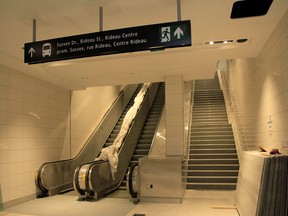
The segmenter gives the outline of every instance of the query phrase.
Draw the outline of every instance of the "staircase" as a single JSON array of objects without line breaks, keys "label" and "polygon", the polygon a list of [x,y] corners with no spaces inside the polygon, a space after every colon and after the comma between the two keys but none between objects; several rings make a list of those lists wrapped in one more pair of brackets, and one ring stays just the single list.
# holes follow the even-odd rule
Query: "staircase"
[{"label": "staircase", "polygon": [[[158,123],[160,119],[164,104],[165,98],[165,85],[164,83],[160,83],[160,85],[155,97],[155,98],[151,107],[144,126],[138,141],[134,152],[130,162],[129,167],[133,164],[138,162],[139,158],[143,157],[148,155]],[[126,190],[127,176],[127,172],[119,188],[119,190]]]},{"label": "staircase", "polygon": [[234,138],[231,126],[228,121],[223,94],[220,88],[218,78],[216,77],[212,80],[203,80],[195,81],[194,103],[190,139],[190,151],[188,165],[186,189],[231,190],[236,190],[237,179],[239,167],[237,155]]}]

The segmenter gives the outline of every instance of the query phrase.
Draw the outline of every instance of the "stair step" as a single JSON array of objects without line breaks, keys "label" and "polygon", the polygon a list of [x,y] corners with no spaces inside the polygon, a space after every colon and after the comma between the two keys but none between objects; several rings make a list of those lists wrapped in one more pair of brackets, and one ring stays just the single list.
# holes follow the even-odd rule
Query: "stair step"
[{"label": "stair step", "polygon": [[134,156],[138,156],[139,155],[140,156],[141,155],[145,156],[143,155],[148,155],[150,149],[136,149],[134,152]]},{"label": "stair step", "polygon": [[146,144],[138,144],[140,143],[137,144],[135,149],[137,150],[138,149],[146,149],[150,150],[151,144],[152,143]]},{"label": "stair step", "polygon": [[236,154],[230,153],[224,153],[222,154],[189,154],[189,158],[198,159],[237,159],[237,154],[235,153]]},{"label": "stair step", "polygon": [[224,164],[221,163],[217,164],[189,164],[188,166],[188,170],[192,171],[201,170],[232,170],[238,171],[239,167],[238,163],[236,164]]},{"label": "stair step", "polygon": [[228,139],[224,140],[226,139],[220,140],[200,140],[192,139],[194,140],[190,140],[190,143],[191,145],[196,144],[204,144],[202,145],[207,144],[230,144],[235,143],[235,140],[233,139]]},{"label": "stair step", "polygon": [[206,106],[202,105],[194,104],[193,109],[193,113],[194,111],[198,112],[202,112],[217,111],[221,112],[222,111],[226,111],[226,108],[224,104],[222,105],[210,105],[208,106],[204,105]]},{"label": "stair step", "polygon": [[233,149],[234,148],[228,149],[224,149],[224,148],[222,149],[190,149],[190,155],[199,154],[219,154],[223,155],[224,154],[235,153],[235,154],[237,153],[235,148]]},{"label": "stair step", "polygon": [[203,125],[193,126],[192,124],[191,128],[194,129],[210,129],[208,130],[213,129],[222,130],[227,129],[225,130],[229,129],[232,130],[232,128],[230,124],[219,124],[217,125],[212,125],[214,126],[208,125]]},{"label": "stair step", "polygon": [[227,135],[223,134],[223,133],[219,135],[219,134],[216,133],[216,134],[213,132],[209,132],[211,133],[206,133],[205,137],[203,134],[194,134],[192,135],[191,133],[191,139],[196,140],[228,140],[226,139],[230,140],[234,140],[234,138],[233,134]]},{"label": "stair step", "polygon": [[204,159],[202,158],[192,159],[190,158],[188,163],[189,165],[200,166],[198,165],[205,166],[203,165],[208,166],[214,165],[213,166],[217,165],[221,165],[225,164],[226,165],[230,164],[236,166],[234,165],[238,165],[238,159],[234,158],[224,158],[226,159],[220,158],[212,158],[214,159],[208,158]]},{"label": "stair step", "polygon": [[225,133],[230,132],[228,133],[233,133],[232,128],[229,124],[225,125],[221,125],[223,126],[215,125],[191,125],[191,134],[195,133],[207,135],[207,133]]},{"label": "stair step", "polygon": [[234,138],[234,135],[232,129],[226,128],[221,128],[219,129],[211,127],[212,128],[207,128],[207,129],[203,127],[199,128],[197,128],[193,127],[195,128],[190,128],[190,136],[198,137],[203,136],[210,136],[214,135],[218,136],[222,135],[223,136],[230,136]]},{"label": "stair step", "polygon": [[237,183],[237,177],[233,176],[212,176],[214,177],[208,176],[191,176],[187,177],[187,182],[190,183]]},{"label": "stair step", "polygon": [[229,122],[227,121],[208,121],[210,122],[204,121],[196,121],[192,122],[193,127],[195,124],[195,126],[200,125],[212,125],[210,126],[215,125],[221,123],[226,124]]},{"label": "stair step", "polygon": [[224,183],[226,184],[220,183],[212,183],[214,184],[208,183],[210,184],[202,183],[187,183],[186,185],[186,189],[204,190],[236,190],[236,183]]},{"label": "stair step", "polygon": [[139,139],[138,142],[140,144],[151,144],[152,140],[150,139]]},{"label": "stair step", "polygon": [[192,123],[195,122],[203,122],[204,120],[204,124],[206,122],[213,122],[211,121],[216,122],[214,121],[228,122],[228,120],[227,116],[223,117],[216,116],[215,118],[215,116],[213,117],[205,116],[207,117],[201,117],[199,118],[195,116],[193,116],[192,119]]},{"label": "stair step", "polygon": [[238,176],[238,170],[192,170],[194,171],[190,170],[188,170],[184,172],[188,172],[187,173],[188,178],[189,177],[192,176]]},{"label": "stair step", "polygon": [[235,145],[234,143],[232,144],[203,144],[205,145],[201,144],[194,144],[190,146],[190,150],[199,149],[235,149]]}]

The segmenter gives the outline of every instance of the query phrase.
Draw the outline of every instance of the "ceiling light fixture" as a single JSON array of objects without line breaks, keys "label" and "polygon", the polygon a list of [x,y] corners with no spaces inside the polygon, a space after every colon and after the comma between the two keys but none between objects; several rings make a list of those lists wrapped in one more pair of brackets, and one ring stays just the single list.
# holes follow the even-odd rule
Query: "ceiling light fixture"
[{"label": "ceiling light fixture", "polygon": [[238,39],[234,41],[235,40],[227,40],[219,41],[221,40],[217,41],[213,41],[205,42],[205,44],[213,45],[220,44],[226,44],[235,42],[236,44],[236,42],[239,43],[244,43],[248,41],[248,39],[246,38],[241,38],[243,39]]}]

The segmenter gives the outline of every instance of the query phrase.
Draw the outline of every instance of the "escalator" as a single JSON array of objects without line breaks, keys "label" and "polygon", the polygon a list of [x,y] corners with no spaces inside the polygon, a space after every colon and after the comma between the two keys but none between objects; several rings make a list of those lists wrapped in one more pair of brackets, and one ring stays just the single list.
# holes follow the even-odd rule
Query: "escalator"
[{"label": "escalator", "polygon": [[121,115],[124,109],[128,109],[141,87],[141,85],[127,85],[122,91],[109,110],[108,110],[100,123],[83,148],[77,156],[71,159],[51,162],[45,163],[40,167],[36,173],[35,180],[36,185],[37,189],[37,197],[49,196],[57,194],[61,192],[73,189],[73,175],[76,168],[81,164],[94,160],[99,153],[102,148],[103,144],[112,131],[117,133],[117,124],[115,130],[115,132],[113,129],[117,121]]},{"label": "escalator", "polygon": [[[111,192],[119,188],[121,190],[126,189],[127,175],[127,168],[131,166],[132,164],[137,163],[139,158],[148,155],[152,141],[164,104],[164,83],[159,84],[157,82],[157,87],[154,83],[150,88],[149,92],[145,97],[136,117],[135,118],[125,139],[119,152],[119,160],[118,169],[114,180],[112,179],[109,164],[107,161],[100,161],[84,164],[75,170],[74,179],[74,187],[77,192],[80,199],[87,199],[91,198],[98,199]],[[121,126],[120,122],[117,127],[113,130],[115,133],[109,137],[105,145],[107,147],[112,144],[118,133]],[[121,119],[123,120],[124,116]]]},{"label": "escalator", "polygon": [[[151,145],[153,141],[153,138],[159,122],[162,112],[165,100],[165,85],[164,83],[160,83],[160,85],[152,105],[150,110],[138,141],[134,152],[130,162],[129,165],[128,170],[130,170],[134,165],[139,163],[138,162],[139,158],[146,156],[147,156],[150,150]],[[119,190],[126,190],[127,188],[127,179],[128,171],[127,171],[124,178],[123,179],[119,188]]]},{"label": "escalator", "polygon": [[133,105],[134,104],[134,100],[137,95],[141,89],[143,85],[142,83],[141,85],[139,85],[134,94],[131,98],[131,99],[121,115],[115,126],[112,131],[105,143],[103,147],[104,148],[111,146],[114,142],[114,141],[119,133],[121,126],[123,122],[123,120],[125,116],[129,110]]}]

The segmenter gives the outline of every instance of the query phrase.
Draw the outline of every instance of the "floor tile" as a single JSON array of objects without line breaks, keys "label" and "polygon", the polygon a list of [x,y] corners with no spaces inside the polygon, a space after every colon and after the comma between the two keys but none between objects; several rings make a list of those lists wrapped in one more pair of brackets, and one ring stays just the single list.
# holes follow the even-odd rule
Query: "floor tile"
[{"label": "floor tile", "polygon": [[0,216],[74,216],[78,215],[93,216],[97,215],[104,216],[132,216],[135,214],[145,214],[145,216],[194,216],[238,216],[237,209],[214,209],[213,207],[233,207],[234,201],[234,192],[218,191],[187,191],[184,197],[182,204],[170,203],[153,203],[143,202],[136,204],[136,205],[129,201],[126,194],[122,193],[118,193],[112,194],[98,201],[77,201],[77,196],[72,193],[50,197],[32,200],[31,201],[3,210],[6,212],[0,212]]}]

